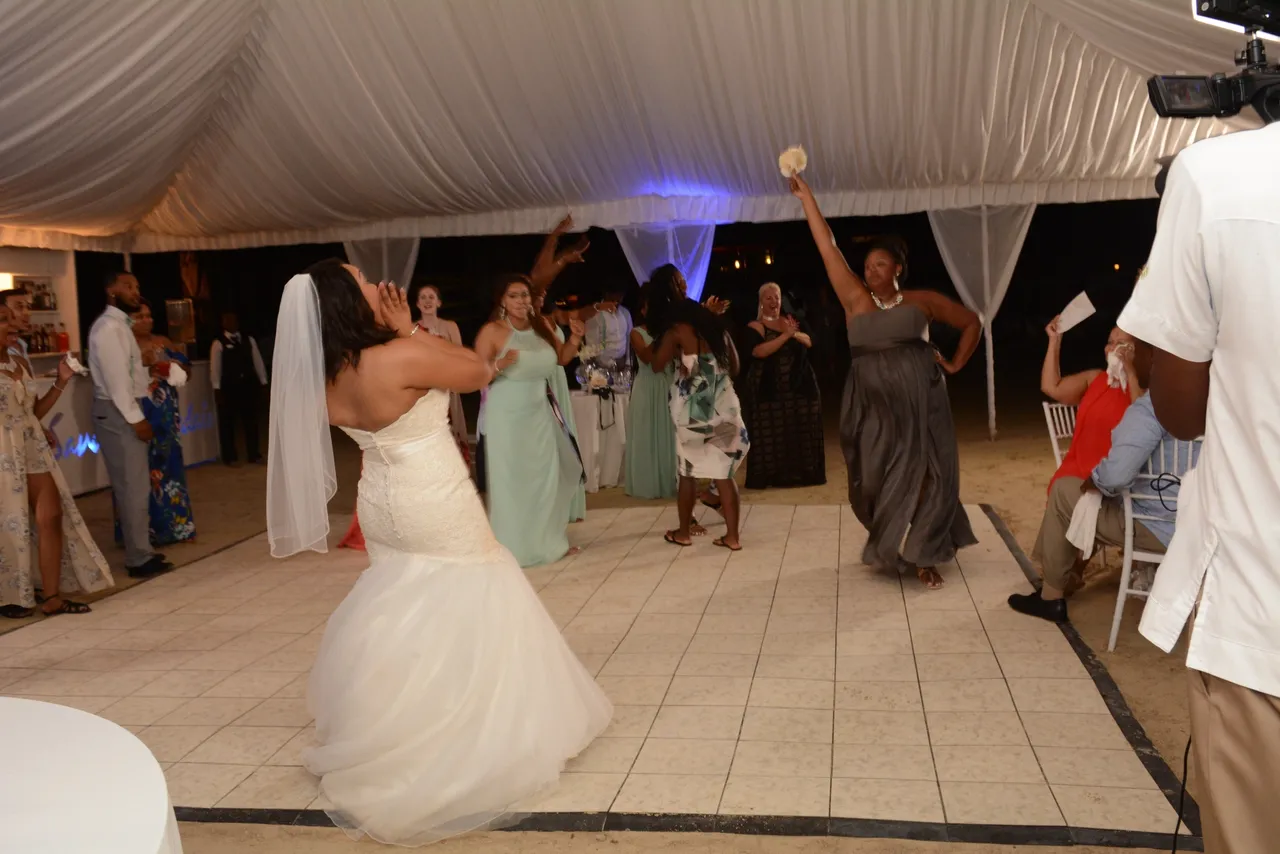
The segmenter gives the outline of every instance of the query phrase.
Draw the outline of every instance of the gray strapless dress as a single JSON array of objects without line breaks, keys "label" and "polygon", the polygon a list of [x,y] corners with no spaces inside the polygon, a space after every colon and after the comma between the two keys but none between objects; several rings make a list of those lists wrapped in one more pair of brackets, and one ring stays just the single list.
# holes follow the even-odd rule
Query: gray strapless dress
[{"label": "gray strapless dress", "polygon": [[849,501],[856,516],[870,534],[862,559],[868,565],[900,568],[941,565],[953,559],[957,549],[977,543],[960,500],[957,444],[944,375],[925,336],[929,320],[919,307],[905,304],[895,308],[857,316],[847,322],[852,360],[844,390],[840,438],[848,469]]}]

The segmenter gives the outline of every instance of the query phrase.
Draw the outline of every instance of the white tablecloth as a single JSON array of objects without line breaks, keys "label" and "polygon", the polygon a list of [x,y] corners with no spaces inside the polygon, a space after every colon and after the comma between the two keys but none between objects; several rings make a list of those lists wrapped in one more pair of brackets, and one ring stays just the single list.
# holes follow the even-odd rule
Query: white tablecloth
[{"label": "white tablecloth", "polygon": [[571,391],[573,411],[578,433],[578,442],[586,475],[586,491],[593,493],[602,488],[616,487],[623,483],[623,463],[626,443],[625,426],[629,394],[616,394],[608,401],[595,394],[582,391]]},{"label": "white tablecloth", "polygon": [[39,854],[181,854],[182,849],[163,771],[147,747],[130,732],[105,719],[68,707],[17,698],[0,698],[0,756],[7,769],[0,777],[0,852]]}]

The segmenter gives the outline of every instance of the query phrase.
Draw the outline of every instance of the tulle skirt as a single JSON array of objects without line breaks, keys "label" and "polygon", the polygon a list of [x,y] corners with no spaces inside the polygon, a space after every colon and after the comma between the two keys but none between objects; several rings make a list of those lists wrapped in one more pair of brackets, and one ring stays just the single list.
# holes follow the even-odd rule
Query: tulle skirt
[{"label": "tulle skirt", "polygon": [[610,722],[613,707],[568,646],[514,559],[503,550],[500,559],[485,563],[450,562],[378,548],[371,565],[330,619],[309,682],[308,705],[316,720],[318,746],[303,755],[306,768],[322,778],[321,789],[334,808],[328,813],[340,828],[390,844],[421,845],[466,832],[516,822],[520,804],[554,787],[566,762],[582,751]]}]

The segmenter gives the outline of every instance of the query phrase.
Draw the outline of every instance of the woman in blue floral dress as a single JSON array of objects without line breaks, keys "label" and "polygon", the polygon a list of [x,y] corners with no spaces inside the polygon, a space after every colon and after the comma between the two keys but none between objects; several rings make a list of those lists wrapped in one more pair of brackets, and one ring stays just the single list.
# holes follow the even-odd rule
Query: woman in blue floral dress
[{"label": "woman in blue floral dress", "polygon": [[[142,409],[155,434],[148,448],[151,489],[149,506],[151,542],[157,546],[195,540],[196,530],[185,475],[185,465],[180,438],[179,398],[177,388],[185,382],[185,375],[190,369],[190,361],[175,349],[167,338],[153,334],[153,315],[145,300],[131,316],[134,334],[140,348],[144,365],[148,367],[152,376],[148,397],[142,400]],[[117,521],[116,540],[121,541],[121,532]]]}]

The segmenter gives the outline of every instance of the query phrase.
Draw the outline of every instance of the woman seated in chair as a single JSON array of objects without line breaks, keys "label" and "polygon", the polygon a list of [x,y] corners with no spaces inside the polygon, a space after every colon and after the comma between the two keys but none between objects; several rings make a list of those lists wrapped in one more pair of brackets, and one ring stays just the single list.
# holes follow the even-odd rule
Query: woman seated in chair
[{"label": "woman seated in chair", "polygon": [[1135,340],[1117,327],[1111,331],[1105,350],[1106,368],[1089,370],[1063,377],[1060,368],[1061,335],[1058,317],[1046,327],[1049,341],[1042,369],[1041,388],[1043,393],[1058,403],[1077,407],[1076,424],[1069,448],[1048,486],[1066,476],[1085,480],[1111,449],[1112,434],[1130,404],[1142,396],[1143,390],[1134,366]]}]

